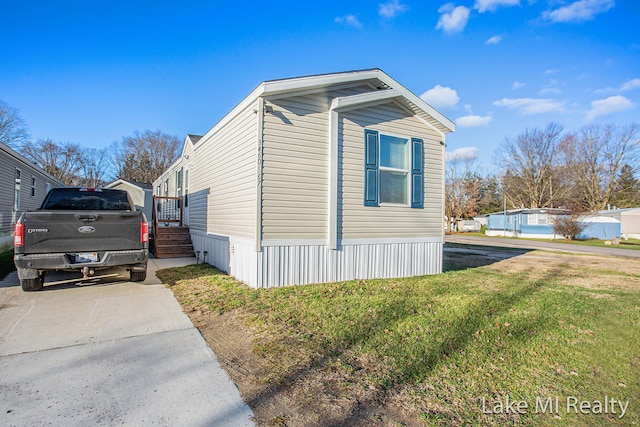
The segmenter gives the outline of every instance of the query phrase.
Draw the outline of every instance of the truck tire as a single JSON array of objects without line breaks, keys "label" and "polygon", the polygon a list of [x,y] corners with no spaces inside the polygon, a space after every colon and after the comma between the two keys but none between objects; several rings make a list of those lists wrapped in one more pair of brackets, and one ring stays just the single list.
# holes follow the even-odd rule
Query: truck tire
[{"label": "truck tire", "polygon": [[43,286],[43,283],[42,276],[39,276],[39,277],[31,279],[24,279],[20,280],[22,290],[28,292],[34,291],[38,291],[42,290]]},{"label": "truck tire", "polygon": [[130,281],[135,282],[140,282],[145,280],[146,278],[146,270],[142,271],[135,271],[131,270],[130,273]]}]

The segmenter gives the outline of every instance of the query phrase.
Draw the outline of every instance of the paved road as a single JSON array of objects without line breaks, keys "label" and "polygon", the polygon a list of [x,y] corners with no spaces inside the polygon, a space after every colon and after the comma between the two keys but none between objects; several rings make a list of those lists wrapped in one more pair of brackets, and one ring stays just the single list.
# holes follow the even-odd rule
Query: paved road
[{"label": "paved road", "polygon": [[0,283],[0,426],[54,425],[75,426],[100,425],[253,426],[251,409],[243,402],[237,389],[173,296],[172,292],[161,284],[153,272],[160,268],[193,263],[195,258],[173,260],[150,260],[149,278],[143,283],[128,283],[128,273],[120,268],[98,272],[96,277],[83,281],[74,273],[56,273],[48,276],[43,292],[22,293],[15,272]]},{"label": "paved road", "polygon": [[626,249],[615,247],[597,247],[567,244],[568,243],[555,243],[543,241],[538,241],[504,238],[499,238],[472,236],[467,236],[463,234],[445,235],[445,243],[451,243],[488,246],[516,248],[525,249],[538,249],[594,254],[619,256],[633,258],[640,258],[640,250]]}]

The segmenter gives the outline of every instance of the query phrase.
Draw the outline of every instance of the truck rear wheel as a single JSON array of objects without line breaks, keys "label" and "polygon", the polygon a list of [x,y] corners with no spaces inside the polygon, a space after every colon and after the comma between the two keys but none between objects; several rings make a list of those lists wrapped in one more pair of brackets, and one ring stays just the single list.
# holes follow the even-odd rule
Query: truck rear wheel
[{"label": "truck rear wheel", "polygon": [[146,270],[144,271],[135,271],[131,270],[130,273],[130,281],[135,282],[140,282],[145,280],[146,278]]},{"label": "truck rear wheel", "polygon": [[29,279],[24,279],[20,280],[22,290],[28,292],[34,291],[38,291],[42,290],[43,287],[43,283],[42,276],[38,276],[40,277]]}]

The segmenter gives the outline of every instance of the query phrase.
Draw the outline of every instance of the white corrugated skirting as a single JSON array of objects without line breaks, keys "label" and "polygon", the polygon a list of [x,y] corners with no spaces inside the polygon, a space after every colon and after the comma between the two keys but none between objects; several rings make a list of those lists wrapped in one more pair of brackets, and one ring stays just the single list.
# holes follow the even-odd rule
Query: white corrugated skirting
[{"label": "white corrugated skirting", "polygon": [[206,262],[231,275],[255,288],[342,281],[360,279],[407,277],[441,273],[443,242],[439,241],[399,242],[343,244],[336,250],[331,250],[321,244],[299,244],[263,246],[261,252],[256,252],[254,240],[228,237],[192,232],[192,239],[195,251],[201,251],[201,261],[205,249],[208,253]]}]

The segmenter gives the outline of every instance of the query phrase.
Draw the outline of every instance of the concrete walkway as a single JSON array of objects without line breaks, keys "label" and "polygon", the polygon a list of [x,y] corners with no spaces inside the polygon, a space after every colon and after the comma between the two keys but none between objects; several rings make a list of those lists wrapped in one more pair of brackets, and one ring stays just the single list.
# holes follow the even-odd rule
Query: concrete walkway
[{"label": "concrete walkway", "polygon": [[55,273],[47,277],[43,292],[22,293],[15,272],[0,282],[0,426],[55,425],[74,426],[101,425],[252,426],[252,411],[243,401],[236,386],[220,366],[215,356],[168,289],[154,276],[157,269],[195,263],[195,258],[150,260],[147,280],[143,283],[128,282],[128,272],[122,269],[99,271],[93,279],[81,280],[77,273]]},{"label": "concrete walkway", "polygon": [[445,235],[445,243],[450,243],[487,246],[516,248],[523,249],[537,249],[568,252],[602,255],[613,256],[619,256],[631,258],[640,258],[640,250],[624,249],[621,247],[600,247],[588,246],[566,243],[558,243],[510,238],[503,238],[472,236],[467,236],[462,234]]}]

